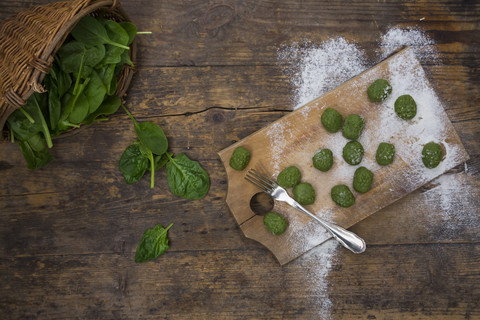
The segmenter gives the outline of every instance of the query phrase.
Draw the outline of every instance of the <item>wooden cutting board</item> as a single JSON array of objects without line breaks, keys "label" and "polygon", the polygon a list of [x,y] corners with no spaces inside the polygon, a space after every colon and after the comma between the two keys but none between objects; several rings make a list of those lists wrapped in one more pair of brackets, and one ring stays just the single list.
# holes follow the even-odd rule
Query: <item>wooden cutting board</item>
[{"label": "wooden cutting board", "polygon": [[[250,200],[259,190],[244,179],[248,168],[253,168],[275,179],[281,170],[291,165],[297,166],[302,174],[302,181],[311,183],[316,192],[316,203],[306,207],[313,213],[343,227],[348,228],[432,180],[446,171],[468,160],[468,156],[455,130],[444,111],[444,105],[435,93],[414,53],[410,48],[406,48],[370,69],[240,141],[219,152],[220,157],[225,166],[228,178],[228,190],[226,202],[245,236],[261,243],[271,251],[282,265],[294,259],[328,239],[330,235],[317,223],[284,203],[275,202],[274,210],[288,218],[289,226],[284,234],[276,236],[268,232],[263,224],[263,217],[255,214],[250,207]],[[350,166],[342,159],[342,150],[347,141],[340,132],[330,133],[325,130],[320,121],[321,114],[328,106],[338,110],[343,117],[353,113],[363,116],[367,124],[359,140],[365,150],[365,156],[358,166]],[[432,140],[441,143],[447,154],[436,169],[426,169],[421,160],[421,152],[424,145]],[[382,103],[371,103],[365,93],[369,85],[378,78],[387,79],[393,87],[392,94]],[[402,94],[410,94],[417,103],[417,116],[409,121],[402,120],[394,113],[394,101]],[[355,193],[352,186],[354,170],[363,165],[375,173],[372,189],[364,194]],[[356,203],[348,208],[341,208],[331,200],[330,189],[337,184],[347,184],[356,197]],[[327,172],[319,171],[312,166],[312,158],[315,152],[323,147],[331,149],[334,156],[334,166]],[[242,145],[252,153],[247,169],[237,172],[229,166],[229,160],[234,149]],[[396,155],[393,163],[383,168],[374,161],[379,142],[388,142],[395,145]]]}]

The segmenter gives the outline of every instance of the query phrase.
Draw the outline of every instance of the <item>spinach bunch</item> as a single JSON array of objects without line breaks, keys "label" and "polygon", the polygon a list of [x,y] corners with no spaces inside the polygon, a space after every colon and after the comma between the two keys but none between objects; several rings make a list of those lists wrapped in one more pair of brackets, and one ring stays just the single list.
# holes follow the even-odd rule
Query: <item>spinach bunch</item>
[{"label": "spinach bunch", "polygon": [[35,169],[43,166],[53,159],[48,150],[53,146],[52,138],[72,128],[76,128],[83,124],[90,124],[96,121],[108,120],[105,116],[115,113],[121,105],[121,99],[115,95],[117,87],[117,77],[125,64],[133,65],[129,55],[129,47],[138,32],[136,26],[128,22],[116,22],[99,17],[85,16],[80,20],[56,54],[50,72],[45,78],[43,83],[46,89],[45,93],[34,93],[27,101],[26,105],[13,112],[7,120],[7,125],[13,141],[18,140],[18,145],[26,160],[28,169]]},{"label": "spinach bunch", "polygon": [[168,141],[162,129],[157,125],[152,122],[138,122],[128,110],[125,106],[121,105],[134,123],[134,129],[138,139],[125,149],[119,161],[119,168],[128,184],[137,183],[149,169],[150,173],[150,187],[154,188],[154,172],[165,166],[166,166],[167,181],[172,193],[180,197],[187,199],[199,199],[204,197],[208,192],[210,185],[209,177],[206,171],[201,167],[199,163],[188,158],[184,153],[174,156],[173,153],[167,151],[168,147]]},{"label": "spinach bunch", "polygon": [[144,233],[142,238],[138,244],[136,249],[135,258],[135,262],[139,263],[148,261],[156,258],[166,251],[169,248],[167,234],[173,223],[172,223],[164,229],[161,224],[157,224],[153,229],[147,229]]}]

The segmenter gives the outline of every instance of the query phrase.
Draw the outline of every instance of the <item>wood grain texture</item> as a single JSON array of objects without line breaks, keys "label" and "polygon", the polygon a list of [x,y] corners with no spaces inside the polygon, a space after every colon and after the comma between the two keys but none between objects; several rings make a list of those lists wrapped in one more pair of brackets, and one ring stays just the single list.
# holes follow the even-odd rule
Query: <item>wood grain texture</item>
[{"label": "wood grain texture", "polygon": [[[182,200],[169,193],[164,171],[157,174],[155,189],[150,190],[148,177],[133,185],[125,185],[117,168],[118,158],[135,137],[131,123],[121,112],[106,123],[98,123],[56,140],[52,152],[56,159],[45,168],[32,172],[28,170],[16,145],[0,144],[0,311],[3,319],[396,319],[480,319],[480,251],[480,82],[479,3],[474,1],[246,1],[145,1],[121,0],[122,5],[141,30],[152,30],[153,34],[139,38],[139,64],[128,94],[127,105],[138,119],[154,121],[166,131],[173,153],[186,152],[209,172],[213,184],[207,198],[197,201]],[[466,165],[453,168],[443,180],[430,183],[355,225],[351,229],[366,240],[369,246],[365,254],[355,255],[340,249],[333,251],[330,262],[314,258],[316,253],[280,267],[271,253],[257,242],[245,238],[225,203],[227,175],[216,153],[291,112],[293,85],[276,57],[280,47],[307,39],[314,43],[339,35],[353,41],[366,52],[367,65],[372,66],[378,61],[378,39],[388,29],[397,26],[422,28],[435,42],[439,61],[420,61],[429,79],[447,107],[446,111],[471,158]],[[144,264],[133,263],[135,248],[145,228],[175,222],[170,233],[171,247],[160,259]],[[0,19],[32,4],[25,0],[0,0]],[[445,203],[445,194],[451,194],[449,203]]]}]

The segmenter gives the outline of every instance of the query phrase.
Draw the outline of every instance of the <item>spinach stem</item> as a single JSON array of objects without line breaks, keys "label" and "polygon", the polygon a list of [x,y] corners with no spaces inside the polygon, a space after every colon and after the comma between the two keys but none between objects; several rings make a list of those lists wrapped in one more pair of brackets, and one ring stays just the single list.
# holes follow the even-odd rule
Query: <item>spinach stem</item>
[{"label": "spinach stem", "polygon": [[73,94],[76,95],[77,93],[80,80],[84,65],[85,55],[86,52],[84,50],[84,54],[82,56],[80,65],[76,80],[75,85],[73,90]]},{"label": "spinach stem", "polygon": [[154,177],[155,165],[152,151],[150,149],[149,151],[149,158],[151,166],[151,185],[150,185],[152,190],[154,187]]},{"label": "spinach stem", "polygon": [[137,34],[152,34],[152,32],[150,31],[141,31],[137,32]]},{"label": "spinach stem", "polygon": [[10,133],[11,139],[11,143],[14,143],[15,141],[13,128],[9,126]]},{"label": "spinach stem", "polygon": [[34,122],[35,124],[35,121],[23,107],[19,107],[19,109],[29,121],[29,122],[33,124]]},{"label": "spinach stem", "polygon": [[80,125],[74,124],[70,122],[66,121],[61,121],[61,125],[62,124],[69,127],[80,128]]},{"label": "spinach stem", "polygon": [[123,104],[121,105],[123,109],[124,109],[127,114],[135,124],[136,123],[138,122],[136,120],[133,116]]},{"label": "spinach stem", "polygon": [[122,44],[111,41],[112,42],[108,42],[108,44],[121,48],[125,49],[126,50],[130,50],[130,47],[125,45],[122,45]]},{"label": "spinach stem", "polygon": [[48,126],[44,117],[41,109],[37,100],[38,99],[34,99],[36,108],[37,110],[38,116],[40,119],[43,134],[47,143],[48,148],[52,148],[53,146],[53,144],[50,132]]}]

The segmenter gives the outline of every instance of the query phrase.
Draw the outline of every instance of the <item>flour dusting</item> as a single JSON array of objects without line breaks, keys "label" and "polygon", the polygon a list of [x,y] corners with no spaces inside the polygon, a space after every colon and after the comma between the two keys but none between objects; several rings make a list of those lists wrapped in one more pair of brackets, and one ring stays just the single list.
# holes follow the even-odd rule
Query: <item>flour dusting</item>
[{"label": "flour dusting", "polygon": [[[478,210],[472,210],[472,208],[479,208],[480,204],[480,195],[478,190],[474,190],[468,182],[467,184],[468,175],[464,172],[462,173],[445,174],[430,182],[433,188],[422,194],[427,202],[435,209],[431,214],[438,216],[443,220],[443,224],[429,225],[430,219],[427,219],[426,229],[434,233],[437,240],[449,240],[460,234],[469,232],[469,230],[465,230],[464,226],[478,224]],[[437,221],[435,218],[431,221]]]},{"label": "flour dusting", "polygon": [[[461,150],[447,141],[446,123],[448,122],[442,103],[428,83],[423,71],[413,68],[405,68],[405,61],[398,60],[389,65],[391,78],[387,79],[393,87],[393,92],[384,102],[376,106],[381,130],[368,129],[368,123],[359,141],[365,148],[365,156],[360,165],[365,166],[375,172],[382,168],[375,162],[374,153],[379,142],[395,142],[398,160],[413,164],[413,168],[406,173],[412,184],[429,181],[465,157]],[[423,30],[415,28],[391,28],[379,37],[376,53],[379,60],[366,63],[366,55],[357,44],[340,36],[331,38],[318,44],[306,43],[301,44],[295,43],[279,48],[278,59],[280,64],[284,66],[293,88],[292,100],[293,104],[292,109],[297,109],[378,63],[405,46],[411,46],[411,54],[417,57],[421,63],[435,63],[439,57],[434,42]],[[305,218],[294,216],[289,221],[291,231],[303,234],[296,238],[294,244],[302,252],[322,242],[294,262],[304,267],[304,276],[315,299],[320,319],[330,319],[333,306],[328,293],[329,284],[327,277],[336,257],[338,250],[344,250],[335,240],[324,241],[329,236],[323,229],[313,222],[305,222]],[[452,202],[453,197],[458,197],[458,192],[462,193],[471,206],[472,200],[468,190],[462,190],[461,180],[452,179],[450,175],[444,175],[436,179],[437,186],[427,192],[426,196],[434,200],[446,221],[457,220],[462,213],[461,201]],[[328,146],[333,152],[338,169],[337,176],[346,181],[350,180],[357,166],[344,165],[341,155],[343,147],[347,141],[340,133],[328,136]],[[426,169],[421,161],[421,148],[430,141],[440,142],[446,150],[446,157],[436,169]],[[407,121],[400,119],[394,111],[394,101],[402,94],[410,94],[416,100],[418,113],[413,120]],[[281,128],[281,123],[270,127],[268,134],[273,150],[284,151],[290,133]],[[322,105],[310,105],[301,109],[300,113],[307,118],[314,107],[324,109]],[[274,159],[273,170],[277,173],[283,168],[278,164],[281,160],[280,154],[278,159]],[[332,213],[327,211],[319,214],[327,220]],[[366,90],[365,83],[361,83],[358,90]],[[394,194],[394,189],[385,190]]]},{"label": "flour dusting", "polygon": [[342,249],[341,248],[337,241],[332,239],[306,253],[298,262],[305,274],[306,289],[309,294],[312,301],[312,309],[318,309],[318,313],[319,319],[324,320],[331,319],[331,311],[333,304],[328,293],[328,282],[326,279],[330,271],[336,260],[337,251]]},{"label": "flour dusting", "polygon": [[394,28],[390,29],[383,35],[381,37],[379,41],[379,50],[381,61],[396,51],[406,46],[412,47],[417,57],[423,63],[433,63],[437,61],[438,57],[438,53],[435,46],[435,42],[422,30],[412,27],[408,28]]},{"label": "flour dusting", "polygon": [[364,53],[359,49],[355,43],[347,41],[344,37],[336,37],[323,42],[317,45],[312,44],[308,45],[293,44],[292,46],[284,47],[279,53],[279,60],[287,65],[288,71],[292,76],[291,80],[295,90],[293,100],[295,104],[294,110],[303,105],[320,96],[324,93],[333,89],[342,83],[367,69],[364,59]]}]

